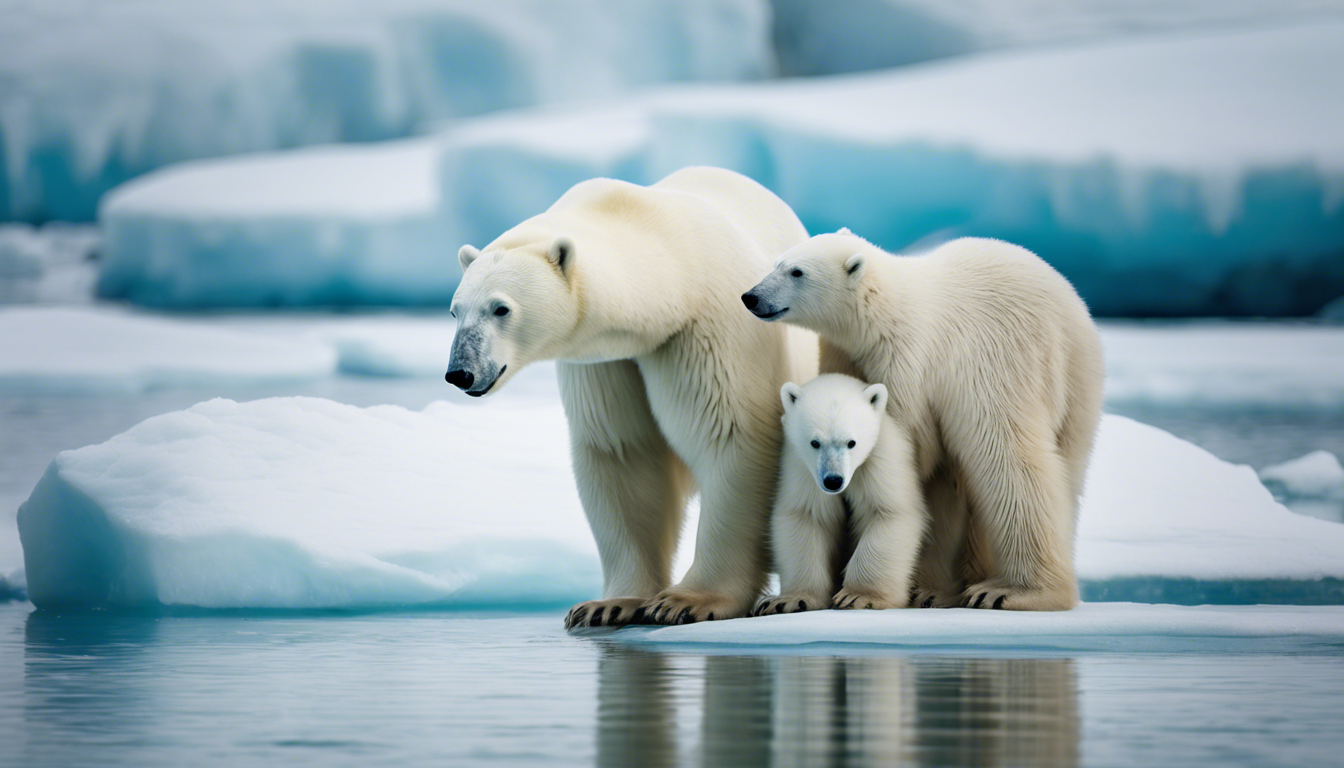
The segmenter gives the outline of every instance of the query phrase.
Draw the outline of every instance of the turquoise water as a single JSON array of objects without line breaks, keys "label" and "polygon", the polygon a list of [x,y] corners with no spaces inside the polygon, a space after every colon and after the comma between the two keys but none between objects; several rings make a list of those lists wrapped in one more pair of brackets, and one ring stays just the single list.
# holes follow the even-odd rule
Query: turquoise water
[{"label": "turquoise water", "polygon": [[488,765],[717,766],[820,765],[1337,765],[1344,750],[1344,652],[1306,655],[1205,654],[957,655],[858,647],[844,654],[750,655],[742,650],[713,655],[643,651],[599,637],[570,637],[561,630],[561,614],[502,616],[448,614],[143,616],[95,614],[46,616],[14,603],[0,607],[0,762],[15,765]]}]

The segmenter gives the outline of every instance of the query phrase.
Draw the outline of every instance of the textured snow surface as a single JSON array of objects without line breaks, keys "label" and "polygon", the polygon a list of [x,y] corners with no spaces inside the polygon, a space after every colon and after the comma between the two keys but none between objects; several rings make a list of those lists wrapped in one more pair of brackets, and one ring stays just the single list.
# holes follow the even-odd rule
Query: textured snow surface
[{"label": "textured snow surface", "polygon": [[[380,237],[347,235],[333,220],[359,215],[314,213],[331,194],[305,172],[286,188],[284,227],[240,209],[231,193],[217,203],[209,196],[221,177],[220,166],[166,174],[113,197],[103,217],[109,232],[101,293],[169,306],[446,302],[457,275],[452,254],[463,241],[483,246],[507,227],[541,211],[577,181],[599,174],[648,183],[686,164],[711,164],[740,170],[779,192],[814,233],[846,226],[891,250],[909,248],[960,235],[993,236],[1024,244],[1058,266],[1099,314],[1311,314],[1344,292],[1344,144],[1337,127],[1344,123],[1344,22],[1330,20],[1296,27],[1159,36],[1090,45],[978,55],[868,75],[743,85],[685,86],[604,105],[526,110],[464,121],[438,138],[438,233],[432,247],[413,244],[430,233],[419,198],[402,206],[404,217],[384,216]],[[230,188],[247,188],[275,175],[251,165],[232,177]],[[376,171],[373,187],[396,174]],[[326,150],[330,157],[360,148]]]},{"label": "textured snow surface", "polygon": [[336,369],[337,355],[329,345],[309,341],[271,338],[265,335],[237,333],[223,328],[200,327],[170,319],[105,308],[83,307],[0,307],[0,389],[55,391],[123,390],[134,391],[160,386],[230,382],[276,384],[327,377]]},{"label": "textured snow surface", "polygon": [[832,74],[882,68],[990,49],[1069,42],[1191,28],[1251,26],[1344,16],[1344,4],[1337,0],[1286,0],[1269,4],[1260,0],[1164,0],[1160,2],[1131,2],[1112,0],[856,0],[831,4],[802,0],[771,0],[775,15],[774,40],[781,72],[792,75]]},{"label": "textured snow surface", "polygon": [[680,80],[757,78],[772,70],[768,7],[760,0],[583,0],[558,4],[547,0],[394,0],[372,3],[349,0],[131,0],[109,3],[80,0],[16,0],[6,4],[0,40],[0,218],[91,220],[99,195],[113,185],[164,164],[187,159],[335,141],[362,141],[404,136],[440,123],[497,109],[613,95],[644,84]]},{"label": "textured snow surface", "polygon": [[[440,402],[419,413],[390,406],[363,409],[310,398],[280,398],[243,403],[215,400],[148,420],[105,443],[59,454],[19,512],[29,593],[38,606],[60,604],[283,608],[554,604],[594,597],[601,590],[597,556],[572,482],[564,418],[556,404],[465,407]],[[1293,515],[1274,502],[1251,469],[1227,464],[1159,430],[1118,417],[1106,417],[1090,478],[1076,552],[1084,592],[1114,600],[1339,602],[1344,568],[1344,526]],[[683,546],[677,570],[684,570],[689,547]]]},{"label": "textured snow surface", "polygon": [[1084,603],[1069,612],[1036,613],[965,609],[882,611],[819,611],[658,628],[631,627],[612,634],[614,639],[643,644],[693,644],[732,646],[791,646],[832,643],[896,646],[937,646],[945,649],[999,647],[1069,650],[1188,650],[1203,651],[1335,648],[1344,637],[1344,606],[1182,606],[1121,603]]},{"label": "textured snow surface", "polygon": [[362,409],[317,399],[286,398],[244,403],[215,399],[184,411],[152,418],[103,444],[60,454],[19,512],[30,598],[38,605],[166,605],[220,607],[299,608],[438,604],[490,606],[551,604],[593,594],[601,588],[597,560],[569,472],[564,421],[557,408],[481,409],[438,403],[420,414],[389,405]]},{"label": "textured snow surface", "polygon": [[1318,450],[1293,460],[1265,468],[1260,473],[1260,477],[1270,489],[1286,496],[1310,498],[1344,499],[1344,468],[1337,457],[1328,451]]},{"label": "textured snow surface", "polygon": [[1106,393],[1110,401],[1136,400],[1163,403],[1187,403],[1217,405],[1344,406],[1344,326],[1268,323],[1193,322],[1189,323],[1100,323],[1107,368]]}]

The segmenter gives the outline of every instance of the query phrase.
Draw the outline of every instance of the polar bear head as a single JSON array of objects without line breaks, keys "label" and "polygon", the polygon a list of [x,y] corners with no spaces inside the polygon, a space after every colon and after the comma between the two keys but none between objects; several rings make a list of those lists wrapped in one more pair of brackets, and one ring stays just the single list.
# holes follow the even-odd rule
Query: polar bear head
[{"label": "polar bear head", "polygon": [[477,398],[497,389],[509,378],[529,363],[545,357],[553,344],[571,333],[579,318],[578,300],[571,289],[576,252],[574,243],[567,237],[513,231],[481,251],[467,244],[458,253],[463,275],[450,307],[458,323],[445,380]]},{"label": "polar bear head", "polygon": [[794,324],[824,332],[848,313],[863,277],[869,256],[877,248],[842,228],[837,233],[817,235],[795,246],[780,257],[774,269],[754,287],[742,296],[743,305],[759,318],[769,321],[785,319]]},{"label": "polar bear head", "polygon": [[847,488],[855,471],[868,457],[877,441],[884,416],[888,393],[883,383],[868,385],[852,377],[838,374],[824,374],[801,386],[791,382],[783,385],[781,391],[786,448],[811,469],[819,487],[828,494],[841,493]]}]

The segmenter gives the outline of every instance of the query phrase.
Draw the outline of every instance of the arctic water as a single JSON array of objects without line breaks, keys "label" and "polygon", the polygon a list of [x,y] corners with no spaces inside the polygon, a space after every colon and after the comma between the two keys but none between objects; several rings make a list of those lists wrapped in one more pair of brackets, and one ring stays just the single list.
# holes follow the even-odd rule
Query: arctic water
[{"label": "arctic water", "polygon": [[[561,629],[562,607],[533,613],[387,612],[51,613],[16,600],[0,605],[0,765],[448,764],[555,765],[1082,765],[1335,765],[1343,748],[1344,646],[1326,644],[1296,653],[1062,651],[1041,647],[973,651],[937,647],[803,646],[786,653],[741,647],[654,649],[618,642],[608,634],[569,636]],[[12,513],[56,452],[104,440],[150,416],[220,395],[242,400],[281,394],[310,394],[359,405],[393,402],[417,409],[445,394],[438,380],[339,376],[297,386],[166,388],[134,393],[0,393],[0,502]],[[1344,415],[1336,408],[1111,403],[1109,410],[1156,424],[1229,460],[1262,467],[1320,448],[1344,456]],[[551,386],[525,377],[519,388]]]}]

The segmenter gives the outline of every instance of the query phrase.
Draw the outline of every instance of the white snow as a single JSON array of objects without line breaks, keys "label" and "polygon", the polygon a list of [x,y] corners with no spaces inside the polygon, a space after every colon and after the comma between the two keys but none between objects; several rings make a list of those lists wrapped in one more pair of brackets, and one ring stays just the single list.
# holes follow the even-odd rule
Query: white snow
[{"label": "white snow", "polygon": [[1344,326],[1285,323],[1237,323],[1204,321],[1185,323],[1100,323],[1107,368],[1106,393],[1109,401],[1144,401],[1164,403],[1291,405],[1328,406],[1344,404]]},{"label": "white snow", "polygon": [[1286,496],[1305,498],[1335,499],[1344,500],[1344,468],[1337,457],[1328,451],[1318,450],[1293,460],[1265,468],[1260,471],[1260,477],[1271,490]]},{"label": "white snow", "polygon": [[[30,595],[37,604],[185,605],[207,607],[382,607],[415,604],[458,605],[555,604],[593,597],[601,587],[596,553],[571,479],[564,419],[554,400],[466,407],[439,402],[420,414],[388,405],[364,409],[308,398],[281,398],[244,403],[216,400],[153,418],[105,443],[59,454],[19,513]],[[1337,602],[1344,573],[1344,526],[1292,515],[1274,501],[1249,468],[1229,465],[1163,432],[1119,417],[1105,418],[1079,530],[1077,559],[1084,592],[1117,599],[1162,597],[1175,602],[1215,602],[1229,591],[1234,602]],[[690,546],[684,541],[678,571],[685,567]]]},{"label": "white snow", "polygon": [[171,385],[232,383],[283,384],[330,376],[336,368],[337,355],[330,345],[234,332],[221,328],[195,327],[187,323],[131,312],[89,307],[0,307],[0,389],[41,391],[140,390]]},{"label": "white snow", "polygon": [[503,108],[614,95],[648,83],[702,79],[757,78],[770,72],[769,11],[763,0],[588,0],[576,4],[545,0],[390,0],[374,3],[351,0],[131,0],[106,4],[77,0],[15,0],[6,4],[0,32],[0,169],[0,218],[89,220],[99,195],[113,184],[173,161],[334,141],[364,141],[404,136],[446,121]]},{"label": "white snow", "polygon": [[[220,171],[191,171],[146,182],[135,194],[149,200],[202,201],[188,211],[110,204],[104,218],[109,233],[101,293],[162,306],[444,302],[456,276],[451,254],[463,241],[483,245],[507,227],[544,209],[577,180],[606,174],[646,184],[685,164],[712,164],[741,170],[780,193],[814,232],[847,227],[891,249],[964,234],[1004,237],[1036,250],[1061,269],[1099,314],[1306,314],[1344,293],[1344,277],[1337,268],[1344,203],[1344,99],[1344,22],[1330,20],[1298,26],[1148,37],[1074,48],[1029,49],[963,57],[875,74],[743,85],[683,86],[605,104],[519,111],[460,122],[438,139],[440,232],[433,248],[413,245],[424,230],[422,218],[408,217],[405,234],[332,237],[332,214],[295,215],[285,229],[256,226],[234,209],[207,199]],[[321,209],[328,193],[305,181],[286,188],[292,209]],[[270,173],[253,168],[235,186],[245,187]]]},{"label": "white snow", "polygon": [[392,405],[361,409],[315,398],[281,398],[244,403],[216,400],[148,420],[105,443],[60,454],[19,512],[30,598],[37,604],[152,604],[215,607],[369,607],[431,603],[492,606],[565,602],[598,591],[601,583],[594,550],[570,477],[564,417],[555,408],[479,409],[437,403],[419,414]]},{"label": "white snow", "polygon": [[1038,613],[965,609],[881,611],[819,611],[657,628],[630,627],[608,635],[616,640],[649,645],[697,644],[703,646],[772,646],[783,648],[826,643],[895,646],[934,646],[946,650],[997,647],[1045,650],[1195,650],[1204,652],[1253,649],[1263,652],[1337,648],[1344,635],[1344,606],[1183,606],[1122,603],[1085,603],[1070,611]]}]

